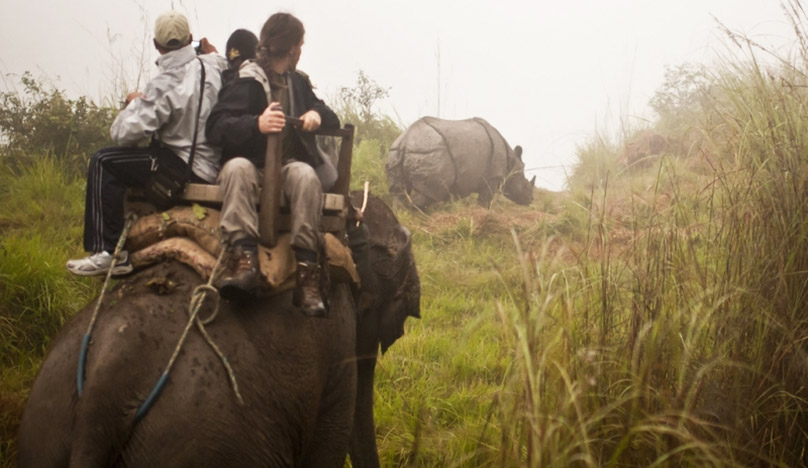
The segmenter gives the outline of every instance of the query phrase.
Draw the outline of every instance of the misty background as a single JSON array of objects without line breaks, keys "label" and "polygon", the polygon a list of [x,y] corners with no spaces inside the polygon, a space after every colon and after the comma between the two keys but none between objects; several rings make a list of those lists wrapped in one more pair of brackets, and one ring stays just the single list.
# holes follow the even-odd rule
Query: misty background
[{"label": "misty background", "polygon": [[614,135],[654,118],[646,104],[663,80],[665,69],[687,62],[709,63],[717,57],[733,54],[717,22],[775,51],[791,45],[793,34],[778,0],[759,0],[741,3],[736,0],[577,0],[565,2],[500,0],[321,1],[236,2],[143,0],[82,0],[70,3],[57,0],[3,0],[0,21],[0,91],[19,89],[18,79],[25,70],[73,97],[83,95],[114,106],[127,92],[142,88],[156,68],[153,64],[158,54],[151,44],[154,19],[164,10],[175,9],[187,14],[195,38],[207,37],[222,53],[230,32],[241,27],[257,33],[268,15],[280,10],[299,16],[307,30],[299,68],[310,75],[320,97],[333,104],[341,87],[353,87],[360,69],[390,94],[376,108],[405,127],[424,115],[453,119],[482,117],[496,127],[512,146],[522,145],[528,178],[537,174],[537,186],[555,190],[564,189],[565,173],[576,163],[576,146],[597,132]]}]

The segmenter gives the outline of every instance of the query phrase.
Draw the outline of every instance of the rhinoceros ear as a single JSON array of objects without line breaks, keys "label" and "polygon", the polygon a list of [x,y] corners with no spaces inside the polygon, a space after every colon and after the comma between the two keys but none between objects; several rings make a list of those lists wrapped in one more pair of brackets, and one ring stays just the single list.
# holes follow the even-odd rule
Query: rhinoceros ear
[{"label": "rhinoceros ear", "polygon": [[522,147],[518,145],[514,148],[514,151],[517,157],[521,162],[522,159]]},{"label": "rhinoceros ear", "polygon": [[530,181],[530,185],[531,187],[535,187],[535,185],[536,175],[534,175]]}]

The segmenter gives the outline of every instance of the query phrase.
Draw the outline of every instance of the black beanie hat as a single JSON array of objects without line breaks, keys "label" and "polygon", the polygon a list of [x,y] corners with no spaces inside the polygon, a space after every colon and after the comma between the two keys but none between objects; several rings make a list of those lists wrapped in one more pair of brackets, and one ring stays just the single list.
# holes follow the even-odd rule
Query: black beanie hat
[{"label": "black beanie hat", "polygon": [[241,59],[243,60],[256,58],[256,47],[258,40],[256,36],[251,32],[245,29],[238,29],[231,34],[226,44],[226,56],[229,62],[231,63],[237,59]]}]

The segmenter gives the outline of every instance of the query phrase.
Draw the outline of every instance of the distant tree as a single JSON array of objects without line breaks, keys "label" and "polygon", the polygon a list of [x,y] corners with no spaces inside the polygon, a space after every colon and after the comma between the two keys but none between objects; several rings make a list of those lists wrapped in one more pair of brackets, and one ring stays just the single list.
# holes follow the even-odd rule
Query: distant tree
[{"label": "distant tree", "polygon": [[706,70],[702,65],[687,63],[674,67],[666,67],[663,84],[656,91],[649,104],[659,117],[659,126],[674,132],[680,132],[688,127],[696,124],[699,116],[704,110],[705,101],[710,95],[711,79]]},{"label": "distant tree", "polygon": [[401,128],[389,117],[378,114],[375,110],[376,105],[379,101],[388,97],[390,88],[384,88],[371,79],[364,71],[360,70],[357,75],[357,79],[354,87],[340,87],[339,92],[339,105],[337,111],[342,121],[356,125],[356,145],[360,144],[364,140],[375,140],[381,148],[381,156],[385,156],[390,145],[401,132]]},{"label": "distant tree", "polygon": [[373,80],[365,74],[363,70],[358,71],[356,83],[354,87],[340,87],[340,97],[346,102],[358,107],[360,113],[360,117],[363,122],[369,121],[376,117],[373,108],[377,101],[385,98],[389,96],[389,88],[384,88],[380,86]]},{"label": "distant tree", "polygon": [[57,158],[63,158],[71,162],[68,166],[81,173],[85,170],[88,155],[100,147],[106,146],[110,144],[109,127],[117,112],[115,109],[99,106],[86,98],[69,99],[62,90],[46,86],[26,71],[20,79],[22,91],[0,92],[0,155],[5,158],[5,163],[32,156],[51,154]]}]

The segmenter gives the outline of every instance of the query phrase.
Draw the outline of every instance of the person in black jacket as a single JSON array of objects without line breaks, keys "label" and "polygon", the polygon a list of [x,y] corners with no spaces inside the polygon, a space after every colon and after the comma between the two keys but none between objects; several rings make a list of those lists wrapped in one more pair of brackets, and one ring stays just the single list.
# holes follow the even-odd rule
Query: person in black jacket
[{"label": "person in black jacket", "polygon": [[[335,129],[341,126],[338,117],[314,92],[308,76],[296,69],[303,44],[305,30],[298,19],[288,13],[276,13],[267,20],[260,33],[256,60],[243,62],[239,68],[239,75],[222,89],[206,126],[206,136],[212,143],[221,147],[223,165],[218,181],[222,188],[223,202],[220,225],[228,238],[236,264],[231,275],[223,279],[219,286],[220,294],[227,299],[238,299],[254,295],[260,281],[257,248],[259,235],[256,205],[260,196],[261,172],[263,168],[268,134],[280,132],[282,141],[282,191],[290,202],[292,222],[291,241],[297,263],[296,282],[293,300],[307,315],[322,316],[326,313],[320,279],[321,275],[322,239],[318,230],[322,209],[322,192],[333,187],[337,177],[335,168],[317,146],[313,132],[319,128]],[[300,129],[286,125],[286,113],[303,121]]]},{"label": "person in black jacket", "polygon": [[229,36],[226,45],[226,56],[228,63],[228,68],[222,72],[222,82],[224,86],[229,82],[238,77],[239,68],[247,60],[255,59],[258,39],[251,31],[244,29],[238,29]]}]

